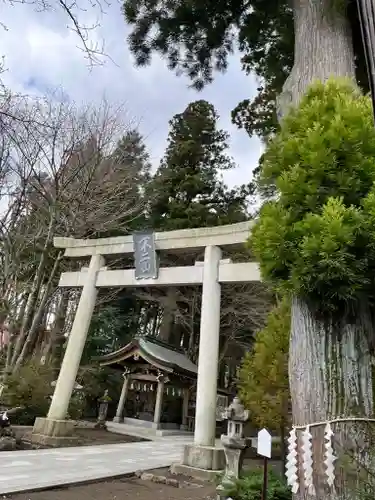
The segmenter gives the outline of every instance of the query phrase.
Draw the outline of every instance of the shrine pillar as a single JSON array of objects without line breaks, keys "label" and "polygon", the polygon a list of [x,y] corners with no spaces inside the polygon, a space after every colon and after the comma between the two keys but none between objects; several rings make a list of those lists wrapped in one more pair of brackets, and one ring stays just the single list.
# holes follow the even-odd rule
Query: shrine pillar
[{"label": "shrine pillar", "polygon": [[87,274],[87,279],[82,291],[81,295],[70,334],[68,338],[68,342],[50,407],[47,418],[52,419],[61,420],[65,419],[80,363],[87,335],[95,305],[97,293],[96,284],[96,279],[97,273],[104,264],[104,258],[100,255],[92,255]]},{"label": "shrine pillar", "polygon": [[159,428],[160,426],[161,417],[163,404],[164,386],[165,381],[164,377],[160,376],[158,378],[158,382],[156,396],[156,400],[154,414],[154,423],[153,427],[155,428]]},{"label": "shrine pillar", "polygon": [[117,408],[115,417],[113,418],[113,422],[117,422],[118,423],[123,421],[124,413],[124,407],[125,405],[128,392],[130,379],[128,371],[123,373],[124,380],[118,405]]},{"label": "shrine pillar", "polygon": [[189,389],[184,387],[183,391],[182,412],[182,425],[180,426],[181,430],[188,430],[188,418],[189,398]]}]

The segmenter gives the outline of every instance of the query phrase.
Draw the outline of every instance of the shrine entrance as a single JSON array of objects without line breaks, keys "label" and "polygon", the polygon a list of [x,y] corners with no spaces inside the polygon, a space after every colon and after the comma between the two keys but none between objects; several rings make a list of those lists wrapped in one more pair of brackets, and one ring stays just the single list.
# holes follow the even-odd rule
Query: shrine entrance
[{"label": "shrine entrance", "polygon": [[[32,436],[33,442],[57,445],[63,445],[73,431],[74,423],[66,419],[67,412],[78,371],[99,287],[151,287],[202,285],[202,296],[195,418],[194,443],[185,453],[184,462],[187,466],[214,469],[216,465],[215,434],[219,347],[221,283],[235,283],[261,281],[257,262],[234,263],[229,259],[222,259],[222,248],[242,249],[249,236],[253,222],[248,221],[232,225],[181,230],[158,233],[146,232],[128,236],[87,240],[68,238],[54,238],[54,247],[65,249],[65,258],[90,258],[89,268],[62,273],[59,287],[83,288],[70,334],[47,418],[36,418]],[[204,249],[204,260],[188,266],[158,268],[159,254],[164,251],[175,252],[185,252],[201,254]],[[116,269],[113,257],[134,255],[134,269]]]}]

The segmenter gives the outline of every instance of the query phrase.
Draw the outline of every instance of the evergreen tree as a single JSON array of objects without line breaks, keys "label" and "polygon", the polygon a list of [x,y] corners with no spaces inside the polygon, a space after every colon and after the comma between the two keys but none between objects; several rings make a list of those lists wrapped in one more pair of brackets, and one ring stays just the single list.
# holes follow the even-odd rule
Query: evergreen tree
[{"label": "evergreen tree", "polygon": [[213,106],[208,102],[201,100],[189,104],[183,112],[174,116],[170,123],[170,129],[166,153],[150,186],[150,222],[155,229],[178,229],[223,224],[236,222],[247,219],[247,206],[248,196],[251,192],[251,186],[243,186],[233,189],[228,189],[222,179],[222,172],[236,167],[228,152],[228,134],[218,127],[218,116]]},{"label": "evergreen tree", "polygon": [[[139,306],[140,300],[134,290],[126,289],[119,292],[110,304],[106,304],[99,309],[95,311],[91,324],[83,358],[87,361],[95,357],[115,350],[125,345],[138,333]],[[142,136],[136,129],[129,129],[119,141],[111,157],[111,163],[119,168],[121,166],[131,172],[133,181],[129,187],[132,191],[131,196],[139,197],[139,202],[144,204],[145,209],[142,214],[129,221],[126,228],[129,233],[144,227],[147,223],[146,218],[146,190],[151,178],[151,168],[150,157]],[[108,236],[124,235],[124,226],[117,231],[112,230]]]},{"label": "evergreen tree", "polygon": [[[321,63],[321,52],[330,48],[324,41],[327,37],[327,26],[335,32],[336,52],[332,49],[331,60],[340,55],[339,40],[341,33],[352,38],[354,47],[357,81],[367,90],[367,79],[357,9],[355,0],[312,0],[307,8],[304,2],[290,2],[286,0],[221,0],[193,0],[189,2],[170,1],[166,4],[161,0],[150,2],[146,0],[124,0],[124,18],[133,28],[129,38],[129,45],[139,67],[150,63],[153,53],[160,53],[168,62],[168,67],[180,74],[186,74],[198,89],[213,81],[215,71],[224,72],[228,66],[230,56],[235,48],[240,50],[242,68],[248,74],[254,72],[261,82],[256,98],[243,100],[233,112],[233,120],[251,135],[256,134],[266,138],[278,128],[278,120],[276,112],[276,98],[282,91],[284,84],[294,65],[300,70],[308,59],[311,74],[308,83],[327,67]],[[346,22],[342,22],[342,13],[337,14],[338,8],[345,9]],[[328,66],[331,74],[339,74],[332,65]],[[295,55],[295,49],[299,52],[297,65]],[[295,31],[299,36],[295,45]]]},{"label": "evergreen tree", "polygon": [[[135,129],[128,131],[119,141],[113,155],[113,163],[119,165],[123,164],[126,169],[132,172],[133,181],[130,188],[133,192],[129,193],[131,199],[134,195],[139,200],[140,214],[135,218],[127,223],[127,230],[131,232],[146,226],[146,212],[147,200],[145,194],[151,178],[151,166],[150,157],[142,135]],[[110,236],[123,235],[124,231],[122,227],[119,232],[111,234]],[[145,207],[142,209],[142,204]]]},{"label": "evergreen tree", "polygon": [[151,168],[150,157],[143,139],[137,129],[127,131],[119,141],[113,155],[116,163],[123,163],[128,168],[132,168],[134,171],[134,178],[135,184],[144,187],[144,184],[150,180],[150,172]]},{"label": "evergreen tree", "polygon": [[290,399],[288,377],[288,353],[290,329],[290,302],[285,298],[269,313],[265,327],[256,334],[253,349],[245,355],[241,366],[239,383],[241,400],[251,412],[252,418],[259,427],[266,427],[277,432],[284,433],[289,424],[290,418]]},{"label": "evergreen tree", "polygon": [[[183,112],[175,115],[171,120],[167,148],[160,165],[149,187],[148,196],[149,201],[148,222],[152,229],[162,231],[234,223],[248,219],[247,207],[252,186],[242,186],[232,189],[227,188],[222,179],[222,173],[236,166],[228,153],[228,134],[218,127],[218,115],[211,103],[201,100],[189,104]],[[179,288],[178,292],[170,287],[166,297],[160,297],[162,321],[159,333],[163,340],[179,345],[183,344],[190,354],[195,353],[195,346],[199,337],[199,308],[196,307],[197,293],[193,287]],[[173,265],[193,265],[196,256],[183,254],[173,257]],[[186,321],[176,320],[177,316],[184,317]],[[168,255],[163,255],[163,259],[168,262]]]}]

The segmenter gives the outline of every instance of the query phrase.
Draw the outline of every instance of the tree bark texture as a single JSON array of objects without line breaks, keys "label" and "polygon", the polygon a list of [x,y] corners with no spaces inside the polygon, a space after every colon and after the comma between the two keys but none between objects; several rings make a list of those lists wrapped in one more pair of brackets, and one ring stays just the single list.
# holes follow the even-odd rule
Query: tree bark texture
[{"label": "tree bark texture", "polygon": [[[289,359],[289,374],[294,426],[302,426],[339,417],[362,416],[373,417],[373,396],[371,358],[368,340],[374,329],[370,311],[363,306],[354,313],[354,320],[344,316],[339,321],[319,319],[302,299],[295,298],[292,305],[292,314]],[[344,12],[338,10],[345,2],[330,0],[293,0],[295,39],[295,54],[294,65],[277,103],[279,119],[286,115],[291,106],[297,105],[311,83],[317,80],[324,81],[333,76],[355,78],[354,54],[350,27]],[[354,493],[346,487],[349,474],[343,466],[337,473],[335,494],[327,486],[324,464],[324,426],[310,429],[313,435],[314,479],[317,497],[310,497],[300,481],[300,489],[294,500],[353,500],[358,498],[358,492]],[[358,457],[359,449],[367,455],[366,445],[363,441],[363,429],[353,424],[337,424],[333,429],[336,434],[337,447],[353,453],[353,457]],[[303,469],[300,461],[300,480]],[[299,459],[303,456],[300,448]]]},{"label": "tree bark texture", "polygon": [[177,307],[176,300],[176,290],[173,286],[167,289],[167,294],[163,302],[163,314],[162,321],[160,326],[159,335],[159,339],[167,343],[171,340],[170,339],[174,323],[175,315]]},{"label": "tree bark texture", "polygon": [[[349,321],[343,316],[340,320],[334,319],[318,319],[305,302],[295,297],[292,304],[289,375],[294,425],[301,426],[343,417],[373,417],[374,402],[373,397],[373,384],[371,354],[368,339],[373,327],[371,311],[364,306],[359,309],[353,320]],[[324,450],[323,446],[324,426],[310,429],[313,435],[314,479],[317,495],[316,500],[341,499],[351,498],[349,494],[350,486],[357,487],[347,483],[348,470],[341,470],[347,457],[362,464],[362,458],[356,455],[356,448],[360,445],[362,454],[370,443],[362,442],[361,427],[353,423],[334,425],[336,454],[342,457],[337,469],[336,494],[332,496],[323,473]],[[302,480],[301,489],[295,498],[307,500],[311,498],[304,489]],[[303,455],[300,449],[299,458]],[[302,471],[302,462],[299,469]]]},{"label": "tree bark texture", "polygon": [[38,307],[35,303],[34,313],[30,327],[25,337],[25,341],[20,352],[18,357],[15,359],[13,371],[16,372],[22,365],[35,344],[38,334],[38,326],[39,326],[49,298],[53,283],[57,275],[60,263],[63,257],[63,252],[60,252],[55,261],[42,295]]},{"label": "tree bark texture", "polygon": [[279,97],[277,103],[279,119],[286,114],[290,106],[297,104],[311,83],[316,80],[325,81],[333,76],[355,78],[354,54],[350,27],[344,12],[340,13],[337,5],[345,3],[338,0],[293,0],[294,26],[295,33],[294,64],[291,72],[284,84],[283,91]]},{"label": "tree bark texture", "polygon": [[37,305],[38,299],[40,295],[42,285],[45,275],[49,257],[49,253],[53,238],[53,233],[55,225],[54,217],[51,214],[48,230],[39,262],[38,266],[35,273],[34,278],[29,295],[20,332],[15,344],[11,362],[12,367],[14,366],[23,348]]}]

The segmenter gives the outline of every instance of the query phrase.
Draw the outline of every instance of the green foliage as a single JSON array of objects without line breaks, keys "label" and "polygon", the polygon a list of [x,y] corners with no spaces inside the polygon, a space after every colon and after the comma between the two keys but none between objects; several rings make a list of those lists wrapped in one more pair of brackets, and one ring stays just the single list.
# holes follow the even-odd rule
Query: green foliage
[{"label": "green foliage", "polygon": [[124,167],[132,169],[135,175],[134,182],[135,180],[135,186],[141,185],[149,180],[151,167],[150,158],[143,138],[138,131],[135,129],[127,131],[124,135],[118,142],[117,146],[113,154],[116,163],[122,163]]},{"label": "green foliage", "polygon": [[36,417],[45,417],[48,411],[50,402],[49,396],[54,392],[51,383],[54,379],[54,374],[53,369],[45,365],[41,365],[32,363],[28,363],[20,368],[16,375],[10,375],[7,379],[6,389],[4,394],[4,398],[8,407],[24,407],[16,415],[12,416],[12,424],[33,425],[34,421]]},{"label": "green foliage", "polygon": [[[248,472],[238,479],[233,488],[228,488],[225,492],[226,495],[234,500],[261,500],[263,480],[263,471],[261,470]],[[292,495],[291,490],[286,485],[277,474],[276,475],[271,469],[268,474],[268,481],[267,500],[292,500]]]},{"label": "green foliage", "polygon": [[81,382],[84,388],[84,393],[88,399],[93,401],[102,397],[106,389],[108,390],[110,399],[116,401],[119,397],[123,383],[123,379],[120,372],[107,367],[90,366],[82,369],[81,374]]},{"label": "green foliage", "polygon": [[213,106],[208,102],[201,100],[189,104],[183,112],[174,116],[170,122],[170,129],[166,153],[150,185],[150,194],[149,223],[153,228],[166,230],[225,224],[245,220],[247,216],[246,209],[248,197],[252,192],[253,186],[242,186],[236,189],[229,190],[221,180],[221,173],[236,166],[228,153],[228,134],[218,127],[218,116]]},{"label": "green foliage", "polygon": [[311,86],[298,109],[293,110],[284,120],[280,132],[270,143],[264,157],[260,184],[266,188],[273,186],[277,189],[277,197],[264,206],[252,236],[251,245],[260,264],[263,276],[277,287],[290,290],[319,307],[321,312],[337,310],[360,301],[366,294],[370,300],[374,297],[375,233],[375,133],[370,99],[361,95],[349,80],[331,80],[324,85],[318,82]]},{"label": "green foliage", "polygon": [[93,364],[90,366],[83,367],[80,369],[79,378],[83,389],[80,393],[82,398],[81,411],[84,418],[92,419],[97,417],[98,404],[98,400],[103,397],[105,390],[109,390],[109,401],[110,403],[118,401],[123,382],[121,372],[107,367],[100,367]]},{"label": "green foliage", "polygon": [[[199,89],[213,79],[213,71],[224,71],[228,64],[228,58],[237,44],[248,59],[243,63],[261,71],[265,71],[265,58],[282,67],[279,55],[284,52],[277,47],[279,43],[284,43],[280,36],[280,32],[286,29],[282,13],[286,10],[287,3],[270,0],[250,1],[238,0],[229,2],[209,0],[185,2],[171,1],[166,4],[160,0],[152,2],[145,0],[124,0],[124,13],[127,23],[134,27],[129,39],[129,44],[138,65],[149,64],[154,51],[167,58],[169,67],[174,70],[185,73],[193,80],[195,87]],[[288,27],[292,28],[290,10]],[[284,34],[294,33],[292,29]],[[264,47],[267,41],[268,47]]]},{"label": "green foliage", "polygon": [[276,133],[279,128],[279,124],[276,109],[276,96],[281,90],[281,86],[277,87],[269,85],[258,87],[258,93],[254,99],[246,99],[242,101],[233,109],[231,114],[232,118],[232,122],[240,128],[245,130],[249,136],[258,135],[266,142],[269,137]]},{"label": "green foliage", "polygon": [[[134,197],[139,199],[140,206],[143,201],[146,205],[146,200],[144,200],[144,192],[151,178],[151,166],[150,157],[144,139],[136,129],[134,130],[129,130],[121,139],[118,143],[113,155],[115,164],[123,164],[125,169],[132,172],[132,182],[128,194],[129,198]],[[142,214],[127,222],[126,227],[127,231],[131,232],[145,226],[145,216],[143,212]],[[124,227],[122,226],[118,232],[112,230],[109,236],[124,235]]]},{"label": "green foliage", "polygon": [[292,66],[294,38],[292,13],[287,1],[261,0],[247,2],[243,0],[230,1],[198,0],[183,3],[173,0],[166,4],[160,0],[152,2],[145,0],[124,0],[124,13],[126,21],[133,29],[129,37],[129,45],[138,66],[150,64],[153,53],[160,53],[168,62],[168,67],[178,74],[186,74],[192,81],[195,88],[199,90],[213,81],[215,71],[223,72],[227,69],[230,55],[239,47],[243,69],[248,73],[253,72],[266,84],[258,89],[259,95],[254,101],[245,100],[235,109],[233,120],[251,134],[256,133],[266,137],[275,126],[276,121],[275,104],[275,93],[279,92],[284,81]]},{"label": "green foliage", "polygon": [[[48,412],[51,400],[50,397],[53,393],[54,388],[51,384],[55,379],[55,372],[53,367],[36,363],[30,362],[20,368],[17,373],[8,377],[4,394],[4,399],[6,406],[10,408],[21,407],[22,409],[12,416],[12,424],[25,425],[33,425],[36,417],[45,417]],[[71,399],[69,409],[69,418],[76,419],[80,418],[83,408],[83,401],[80,393],[75,393]]]},{"label": "green foliage", "polygon": [[[239,49],[243,70],[248,74],[252,71],[261,81],[256,98],[243,100],[232,113],[232,120],[251,135],[256,134],[266,139],[278,129],[275,99],[292,67],[294,56],[294,34],[293,13],[288,0],[192,0],[188,2],[153,0],[124,0],[124,13],[126,21],[133,29],[129,37],[129,46],[139,67],[149,64],[154,53],[160,54],[168,62],[168,67],[177,73],[187,75],[192,81],[195,88],[202,89],[204,85],[213,81],[215,71],[223,72],[227,69],[230,57],[234,51]],[[352,31],[354,49],[356,54],[357,80],[365,90],[368,85],[357,8],[354,0],[334,0],[333,10],[342,9],[344,1]]]},{"label": "green foliage", "polygon": [[102,356],[118,349],[126,344],[135,334],[132,330],[132,321],[134,314],[134,305],[132,300],[125,300],[130,297],[124,296],[120,296],[110,304],[100,307],[94,314],[91,322],[87,339],[82,359],[82,364],[90,363],[94,358]]},{"label": "green foliage", "polygon": [[288,377],[288,360],[290,325],[290,301],[284,298],[270,313],[267,319],[266,326],[256,334],[253,349],[245,355],[241,365],[239,381],[240,397],[246,408],[250,410],[252,419],[260,428],[265,427],[278,432],[289,424],[289,403],[290,399]]}]

